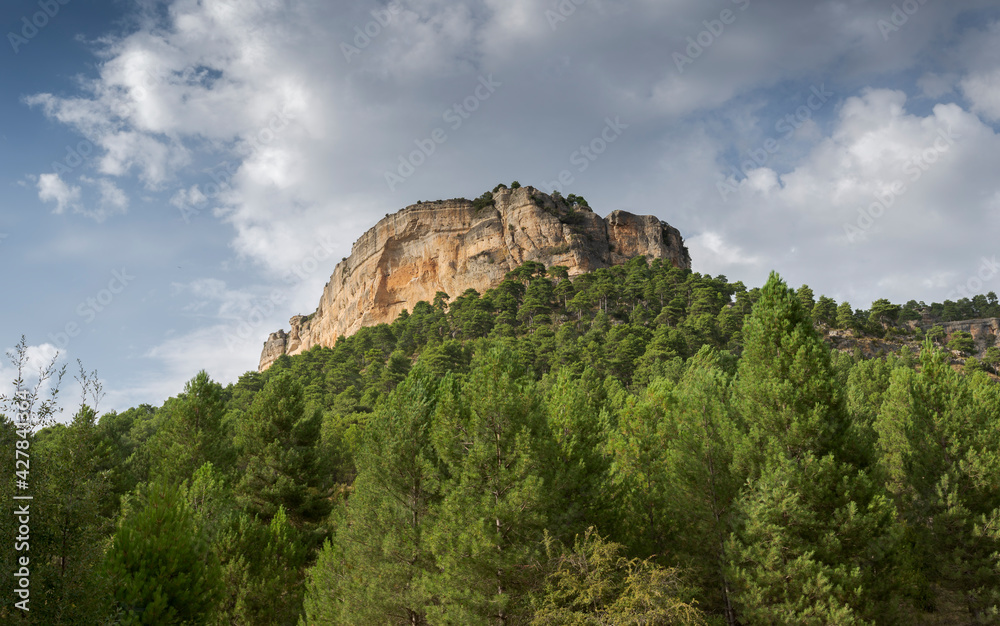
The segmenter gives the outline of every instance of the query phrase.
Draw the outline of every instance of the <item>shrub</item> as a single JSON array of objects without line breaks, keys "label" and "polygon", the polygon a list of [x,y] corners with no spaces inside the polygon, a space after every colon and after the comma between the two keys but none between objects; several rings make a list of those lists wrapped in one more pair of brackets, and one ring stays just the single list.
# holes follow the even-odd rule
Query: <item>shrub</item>
[{"label": "shrub", "polygon": [[486,192],[480,196],[480,197],[473,201],[473,207],[478,211],[488,207],[495,206],[494,196],[492,192]]},{"label": "shrub", "polygon": [[972,355],[975,351],[975,343],[971,334],[966,331],[955,331],[947,345],[948,349],[957,351],[964,356]]}]

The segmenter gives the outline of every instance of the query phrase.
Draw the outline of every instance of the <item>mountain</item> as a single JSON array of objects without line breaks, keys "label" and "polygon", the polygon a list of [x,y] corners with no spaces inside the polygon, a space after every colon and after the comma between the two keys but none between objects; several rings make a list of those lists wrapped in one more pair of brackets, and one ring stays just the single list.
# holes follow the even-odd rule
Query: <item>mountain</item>
[{"label": "mountain", "polygon": [[340,335],[351,335],[363,326],[388,323],[421,300],[431,301],[439,290],[455,297],[470,288],[482,292],[499,284],[507,272],[530,260],[549,266],[566,266],[571,276],[622,263],[638,255],[669,260],[675,265],[689,270],[692,262],[679,231],[657,217],[616,210],[603,219],[593,212],[582,197],[551,195],[529,186],[510,189],[500,186],[475,200],[459,199],[417,203],[385,217],[353,244],[351,255],[338,263],[314,313],[290,318],[290,331],[278,330],[267,337],[258,366],[263,372],[282,354],[295,355],[317,345],[332,347]]}]

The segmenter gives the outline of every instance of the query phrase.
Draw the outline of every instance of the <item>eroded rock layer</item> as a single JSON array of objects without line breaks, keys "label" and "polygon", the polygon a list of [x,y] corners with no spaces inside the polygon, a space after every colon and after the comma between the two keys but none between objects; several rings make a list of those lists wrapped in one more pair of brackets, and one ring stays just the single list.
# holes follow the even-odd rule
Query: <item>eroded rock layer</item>
[{"label": "eroded rock layer", "polygon": [[411,309],[420,300],[431,301],[438,290],[455,297],[472,287],[481,293],[501,282],[507,272],[527,261],[568,267],[570,276],[621,263],[637,255],[670,260],[676,266],[690,268],[690,258],[679,231],[653,215],[638,216],[618,209],[603,219],[587,208],[529,187],[497,190],[492,205],[479,206],[465,199],[418,203],[385,217],[353,244],[351,255],[337,265],[313,315],[291,317],[290,330],[271,333],[262,352],[259,368],[262,372],[283,354],[295,355],[316,345],[333,346],[340,335],[351,335],[361,327],[392,322],[403,309]]}]

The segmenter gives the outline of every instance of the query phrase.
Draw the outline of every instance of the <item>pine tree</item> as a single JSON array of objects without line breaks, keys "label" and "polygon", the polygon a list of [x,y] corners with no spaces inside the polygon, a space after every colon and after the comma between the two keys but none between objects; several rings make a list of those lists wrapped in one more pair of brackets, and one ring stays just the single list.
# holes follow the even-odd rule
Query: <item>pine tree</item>
[{"label": "pine tree", "polygon": [[33,483],[36,487],[32,531],[31,553],[34,563],[32,615],[41,622],[62,623],[70,620],[97,622],[106,608],[108,581],[98,570],[103,556],[101,542],[113,528],[109,519],[101,515],[102,510],[109,507],[111,496],[105,476],[98,470],[103,455],[95,431],[96,412],[84,403],[67,428],[59,425],[42,433],[33,449]]},{"label": "pine tree", "polygon": [[995,554],[1000,548],[996,536],[982,530],[1000,507],[1000,494],[995,477],[1000,476],[1000,435],[995,423],[1000,407],[1000,392],[980,373],[965,378],[950,368],[944,355],[927,341],[922,351],[920,372],[900,367],[892,373],[891,382],[875,424],[885,485],[893,496],[917,566],[909,592],[925,608],[933,608],[935,601],[928,586],[935,583],[946,589],[962,590],[970,616],[983,622],[1000,608],[996,594]]},{"label": "pine tree", "polygon": [[826,296],[820,296],[813,307],[811,314],[815,324],[823,324],[832,327],[836,324],[837,312],[837,304],[833,299]]},{"label": "pine tree", "polygon": [[743,330],[745,345],[735,383],[734,395],[737,409],[744,418],[748,432],[747,442],[736,462],[748,478],[754,479],[768,459],[785,458],[800,458],[809,451],[820,457],[836,449],[847,424],[842,411],[842,398],[835,383],[830,361],[829,349],[816,332],[800,301],[778,276],[773,272]]},{"label": "pine tree", "polygon": [[676,391],[677,403],[666,413],[673,435],[667,443],[663,455],[671,481],[670,516],[679,524],[676,564],[685,563],[702,588],[707,601],[702,603],[704,609],[724,616],[728,625],[736,624],[736,618],[732,603],[732,583],[726,570],[728,563],[726,540],[734,528],[733,503],[740,487],[731,469],[733,454],[741,433],[729,407],[729,381],[718,365],[718,354],[706,346],[694,358]]},{"label": "pine tree", "polygon": [[546,395],[548,425],[556,447],[556,467],[549,495],[561,505],[552,524],[554,535],[567,539],[593,525],[602,525],[609,520],[608,485],[608,460],[603,454],[607,435],[606,412],[603,416],[599,390],[600,381],[593,370],[587,369],[580,378],[574,378],[569,370],[563,368],[556,375]]},{"label": "pine tree", "polygon": [[443,464],[442,491],[443,501],[430,538],[440,575],[434,579],[434,589],[441,603],[427,608],[430,622],[477,623],[488,620],[503,624],[514,624],[527,613],[527,591],[535,581],[530,570],[539,553],[542,531],[548,521],[552,504],[546,489],[547,461],[553,454],[543,410],[532,381],[509,345],[498,345],[480,354],[459,393],[453,384],[444,387],[435,413],[433,435],[434,447]]},{"label": "pine tree", "polygon": [[316,457],[321,425],[321,413],[317,410],[307,410],[302,387],[289,373],[283,372],[271,378],[254,400],[244,420],[237,425],[236,444],[239,454],[240,478],[237,489],[244,506],[267,522],[284,506],[294,525],[316,524],[329,512],[328,491],[330,486],[327,478],[317,474],[318,461]]},{"label": "pine tree", "polygon": [[213,614],[219,593],[219,565],[206,539],[194,519],[178,488],[160,484],[149,486],[148,492],[136,508],[121,521],[106,557],[106,571],[112,582],[113,598],[121,613],[121,622],[127,624],[207,623]]},{"label": "pine tree", "polygon": [[729,544],[732,574],[738,591],[734,598],[738,613],[753,623],[859,623],[885,611],[887,555],[893,511],[875,483],[843,460],[846,417],[829,353],[798,298],[773,272],[743,330],[746,343],[735,380],[733,398],[747,434],[734,454],[735,467],[748,482],[736,505],[741,521]]},{"label": "pine tree", "polygon": [[[426,624],[425,610],[434,599],[427,592],[428,578],[436,573],[427,538],[429,517],[440,501],[437,463],[430,442],[431,419],[436,406],[437,378],[424,364],[418,364],[376,412],[365,433],[358,459],[359,473],[333,539],[325,544],[315,565],[310,571],[305,606],[306,624],[343,623],[379,623]],[[449,377],[442,385],[453,384]]]},{"label": "pine tree", "polygon": [[239,513],[228,519],[227,527],[221,530],[216,538],[215,551],[221,562],[222,594],[214,622],[220,626],[232,624],[272,624],[276,626],[295,626],[303,609],[304,581],[304,570],[310,554],[308,538],[292,526],[282,506],[267,524],[245,513]]},{"label": "pine tree", "polygon": [[852,330],[856,328],[856,321],[853,309],[849,302],[846,301],[837,306],[836,313],[836,324],[838,328]]},{"label": "pine tree", "polygon": [[147,443],[144,450],[150,460],[151,474],[156,479],[178,484],[183,480],[190,479],[194,472],[206,462],[211,462],[221,468],[229,468],[234,460],[229,437],[224,427],[225,402],[221,385],[211,380],[204,369],[185,385],[184,393],[164,404],[161,427]]},{"label": "pine tree", "polygon": [[672,496],[669,468],[662,460],[663,451],[674,434],[670,429],[665,414],[676,406],[673,384],[664,377],[653,381],[642,396],[622,395],[608,439],[608,448],[611,464],[610,480],[618,513],[612,536],[625,545],[630,554],[643,556],[656,555],[666,559],[672,558],[671,547],[677,533],[677,522],[670,514]]}]

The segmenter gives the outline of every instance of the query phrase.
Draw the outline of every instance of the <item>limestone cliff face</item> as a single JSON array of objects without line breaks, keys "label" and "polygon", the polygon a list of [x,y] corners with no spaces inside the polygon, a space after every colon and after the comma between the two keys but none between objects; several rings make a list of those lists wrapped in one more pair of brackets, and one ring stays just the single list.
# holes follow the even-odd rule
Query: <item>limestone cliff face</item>
[{"label": "limestone cliff face", "polygon": [[[1000,318],[980,318],[982,319],[965,320],[939,323],[945,332],[944,344],[951,340],[955,332],[962,331],[970,333],[975,343],[977,354],[992,346],[1000,346]],[[920,324],[925,331],[931,328],[933,324]]]},{"label": "limestone cliff face", "polygon": [[653,216],[639,216],[619,210],[602,219],[586,207],[568,204],[563,198],[549,196],[529,186],[516,189],[499,189],[492,205],[477,208],[472,201],[461,199],[414,204],[380,221],[353,244],[351,255],[337,265],[313,315],[291,317],[291,331],[271,333],[262,352],[259,368],[262,372],[283,354],[295,355],[316,345],[333,346],[340,335],[351,335],[361,327],[392,322],[403,309],[411,309],[419,300],[432,301],[435,293],[442,290],[454,298],[471,287],[481,293],[501,282],[507,272],[528,261],[567,266],[571,276],[620,263],[638,255],[669,260],[679,267],[690,268],[690,258],[679,231]]}]

